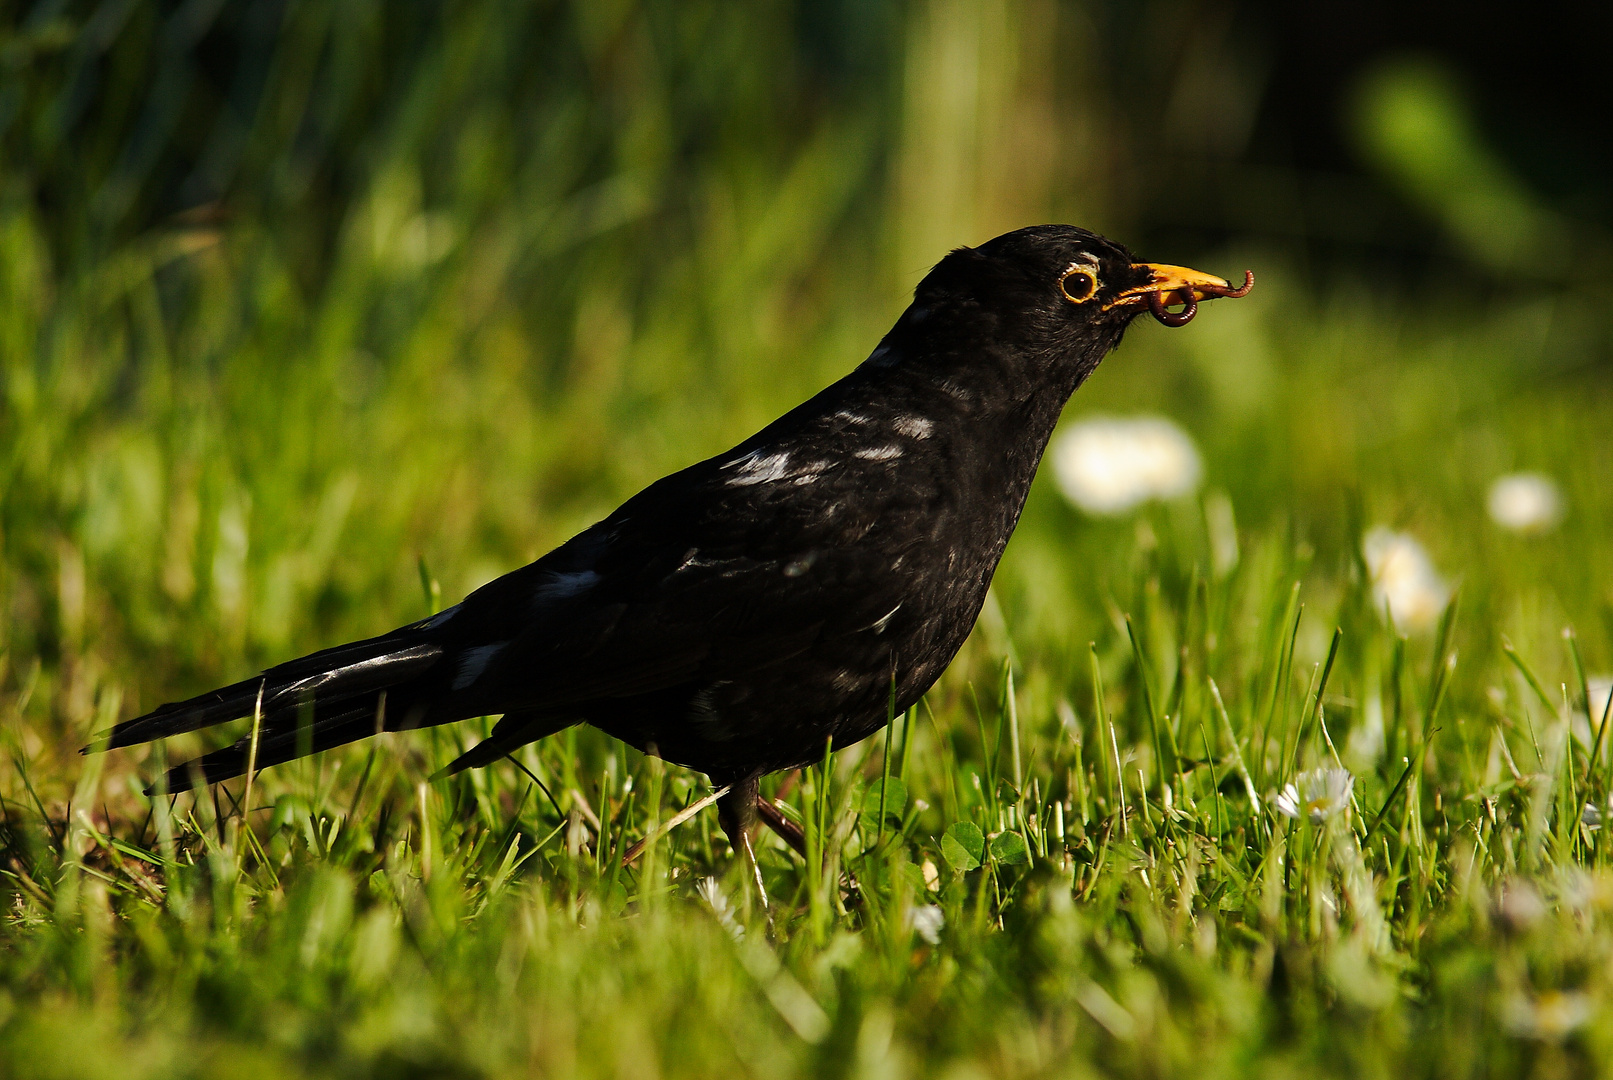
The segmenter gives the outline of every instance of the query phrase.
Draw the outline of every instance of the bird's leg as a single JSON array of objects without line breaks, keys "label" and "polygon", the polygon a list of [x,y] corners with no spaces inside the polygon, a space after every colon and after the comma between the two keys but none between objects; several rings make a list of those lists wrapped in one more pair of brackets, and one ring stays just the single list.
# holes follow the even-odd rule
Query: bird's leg
[{"label": "bird's leg", "polygon": [[761,821],[805,859],[806,847],[804,834],[801,827],[784,816],[772,801],[758,795],[756,809]]},{"label": "bird's leg", "polygon": [[[772,801],[758,795],[756,807],[759,818],[804,859],[807,858],[805,837],[801,827],[783,815]],[[860,886],[853,872],[847,868],[843,873],[843,887],[852,899],[860,897]]]},{"label": "bird's leg", "polygon": [[769,903],[761,872],[749,835],[756,823],[759,794],[759,777],[752,776],[732,784],[727,794],[717,800],[719,821],[735,852],[748,860],[764,909],[769,909]]}]

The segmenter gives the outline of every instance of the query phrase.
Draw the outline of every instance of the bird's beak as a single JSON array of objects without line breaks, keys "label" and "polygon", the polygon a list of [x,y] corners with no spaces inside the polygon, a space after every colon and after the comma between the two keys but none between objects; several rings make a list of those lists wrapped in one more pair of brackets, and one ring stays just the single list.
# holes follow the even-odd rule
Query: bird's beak
[{"label": "bird's beak", "polygon": [[[1146,283],[1124,291],[1104,306],[1104,310],[1121,307],[1146,305],[1162,323],[1175,326],[1184,324],[1192,318],[1200,300],[1224,297],[1243,297],[1253,286],[1253,271],[1246,271],[1244,285],[1234,288],[1228,281],[1190,268],[1164,264],[1140,263],[1131,265],[1134,271],[1146,271],[1149,276]],[[1176,314],[1166,313],[1166,305],[1172,303],[1184,304],[1186,309]]]}]

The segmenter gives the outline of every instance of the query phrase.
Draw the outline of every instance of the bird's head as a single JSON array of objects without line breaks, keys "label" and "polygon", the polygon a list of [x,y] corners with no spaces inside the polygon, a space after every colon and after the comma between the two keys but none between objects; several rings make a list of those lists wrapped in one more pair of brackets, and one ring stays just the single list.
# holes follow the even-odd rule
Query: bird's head
[{"label": "bird's head", "polygon": [[1253,285],[1252,272],[1238,288],[1221,278],[1185,267],[1136,261],[1125,247],[1087,230],[1067,225],[1042,225],[1009,232],[975,248],[957,249],[938,264],[919,285],[908,318],[938,316],[937,322],[989,323],[992,336],[1035,352],[1076,355],[1093,364],[1117,344],[1126,326],[1139,314],[1150,311],[1164,325],[1179,326],[1193,318],[1200,300],[1244,296]]}]

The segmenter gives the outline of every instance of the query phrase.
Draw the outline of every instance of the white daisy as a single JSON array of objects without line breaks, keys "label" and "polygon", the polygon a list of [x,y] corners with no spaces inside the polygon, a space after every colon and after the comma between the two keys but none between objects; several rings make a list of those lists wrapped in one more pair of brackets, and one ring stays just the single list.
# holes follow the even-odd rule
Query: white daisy
[{"label": "white daisy", "polygon": [[1594,1014],[1593,1004],[1588,995],[1577,991],[1561,991],[1551,990],[1534,997],[1515,995],[1506,1004],[1503,1015],[1506,1027],[1515,1035],[1545,1041],[1558,1041],[1588,1022]]},{"label": "white daisy", "polygon": [[919,905],[910,909],[907,916],[907,924],[921,939],[932,945],[938,945],[940,941],[940,934],[945,925],[945,916],[943,911],[938,905]]},{"label": "white daisy", "polygon": [[1513,931],[1519,933],[1527,932],[1545,918],[1549,910],[1538,889],[1526,879],[1516,878],[1504,883],[1499,892],[1497,907],[1503,922]]},{"label": "white daisy", "polygon": [[731,904],[715,877],[707,877],[696,884],[695,891],[706,903],[722,927],[736,940],[743,940],[745,928],[738,920]]},{"label": "white daisy", "polygon": [[1313,824],[1319,824],[1338,814],[1348,807],[1353,787],[1353,775],[1347,770],[1339,768],[1321,768],[1301,774],[1274,797],[1273,804],[1279,813],[1295,820],[1305,815]]},{"label": "white daisy", "polygon": [[1363,553],[1370,575],[1375,605],[1387,612],[1398,629],[1408,632],[1426,631],[1434,626],[1449,600],[1450,588],[1435,569],[1427,551],[1410,535],[1379,526],[1372,529],[1363,539]]},{"label": "white daisy", "polygon": [[1490,487],[1487,500],[1488,512],[1493,521],[1504,528],[1524,534],[1536,534],[1549,531],[1561,521],[1564,511],[1564,502],[1558,487],[1550,478],[1538,473],[1516,473],[1500,477]]},{"label": "white daisy", "polygon": [[[1585,752],[1589,752],[1602,725],[1610,694],[1613,690],[1613,680],[1606,676],[1589,676],[1587,682],[1589,713],[1576,709],[1571,712],[1569,723],[1572,737]],[[1613,742],[1613,715],[1609,715],[1609,731],[1604,733],[1598,756],[1605,761],[1613,749],[1609,744]]]},{"label": "white daisy", "polygon": [[1164,417],[1141,416],[1129,418],[1092,417],[1069,426],[1057,437],[1049,453],[1055,477],[1062,493],[1083,511],[1096,515],[1119,515],[1150,499],[1167,499],[1189,494],[1197,488],[1202,475],[1201,459],[1190,437],[1178,426]]},{"label": "white daisy", "polygon": [[1602,675],[1587,678],[1589,698],[1590,716],[1594,724],[1600,725],[1603,715],[1608,712],[1609,697],[1613,695],[1613,677]]}]

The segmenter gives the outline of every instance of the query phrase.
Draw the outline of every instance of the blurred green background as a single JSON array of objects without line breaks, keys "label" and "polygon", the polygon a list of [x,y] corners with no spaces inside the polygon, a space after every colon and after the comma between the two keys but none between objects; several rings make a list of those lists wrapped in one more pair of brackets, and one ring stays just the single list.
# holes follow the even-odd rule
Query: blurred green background
[{"label": "blurred green background", "polygon": [[[1260,278],[1249,300],[1210,306],[1188,330],[1138,324],[1069,412],[1165,412],[1204,448],[1208,487],[1228,494],[1240,526],[1282,540],[1323,599],[1350,576],[1361,529],[1379,521],[1417,534],[1445,575],[1465,583],[1481,649],[1505,631],[1526,645],[1572,619],[1596,662],[1606,663],[1613,568],[1582,554],[1610,525],[1609,340],[1610,123],[1595,75],[1609,60],[1606,10],[1562,9],[1470,19],[1459,6],[1029,2],[703,3],[55,2],[5,5],[0,36],[0,685],[26,712],[22,749],[60,764],[91,728],[305,651],[421,615],[421,559],[446,601],[543,552],[655,477],[727,446],[856,364],[896,316],[920,275],[950,248],[1044,219],[1082,223],[1128,244],[1142,257]],[[1084,519],[1042,481],[998,580],[1004,631],[1057,669],[1097,636],[1153,535],[1148,518]],[[1489,482],[1518,467],[1545,471],[1565,489],[1569,516],[1554,535],[1522,540],[1492,528],[1479,511]],[[1317,621],[1299,654],[1311,659],[1327,642]]]},{"label": "blurred green background", "polygon": [[[1613,901],[1606,756],[1588,746],[1613,659],[1613,109],[1613,5],[1310,4],[1095,0],[404,2],[0,0],[0,1063],[19,1076],[465,1075],[912,1076],[1591,1075],[1613,1057]],[[91,731],[303,652],[391,629],[544,552],[662,474],[724,449],[860,362],[947,250],[1043,220],[1094,227],[1151,260],[1259,279],[1248,299],[1209,304],[1182,330],[1141,320],[1071,404],[1066,416],[1165,414],[1191,434],[1204,459],[1197,495],[1089,517],[1039,478],[975,638],[901,734],[768,784],[817,840],[809,861],[762,840],[771,914],[702,814],[622,871],[617,855],[703,791],[703,781],[576,729],[521,753],[556,796],[543,800],[509,764],[425,785],[479,724],[377,741],[174,802],[142,798],[160,747],[78,757]],[[1362,543],[1381,525],[1415,539],[1461,600],[1438,631],[1430,616],[1400,637],[1376,612]],[[1485,513],[1491,483],[1521,469],[1551,477],[1567,509],[1556,528],[1512,533]],[[1293,807],[1329,775],[1353,794],[1314,815]],[[174,759],[237,732],[171,739]]]}]

